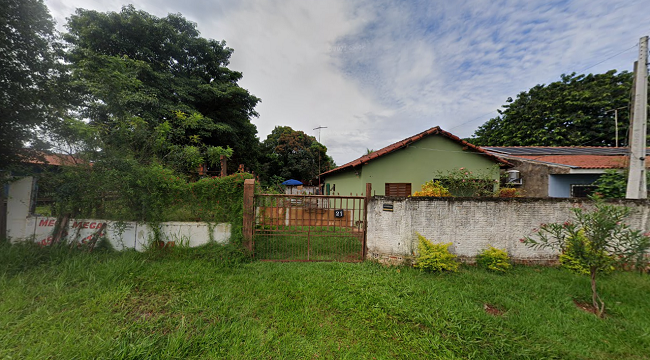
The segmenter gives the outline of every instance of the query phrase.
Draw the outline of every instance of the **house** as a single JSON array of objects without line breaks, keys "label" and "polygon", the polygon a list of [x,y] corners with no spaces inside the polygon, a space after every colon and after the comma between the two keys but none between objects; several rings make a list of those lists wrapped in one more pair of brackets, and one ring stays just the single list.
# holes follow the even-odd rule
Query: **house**
[{"label": "house", "polygon": [[435,178],[437,174],[463,167],[469,171],[488,174],[496,180],[499,180],[499,168],[511,166],[508,162],[437,127],[427,130],[387,146],[320,175],[321,181],[324,186],[324,195],[330,195],[339,194],[344,195],[365,193],[365,183],[372,183],[373,195],[398,196],[408,196],[419,190],[424,183]]},{"label": "house", "polygon": [[494,155],[505,159],[515,166],[509,172],[514,176],[510,176],[511,183],[523,190],[523,194],[528,197],[550,197],[563,198],[588,196],[596,187],[593,183],[608,169],[618,169],[623,172],[628,166],[629,148],[616,147],[483,147],[483,149]]},{"label": "house", "polygon": [[[78,164],[81,160],[69,155],[61,154],[55,154],[37,151],[25,151],[25,155],[21,156],[21,166],[12,171],[0,169],[0,202],[0,238],[4,238],[8,235],[7,230],[12,221],[22,222],[26,215],[22,213],[23,209],[28,214],[33,214],[36,210],[37,204],[50,204],[53,200],[42,194],[37,199],[38,189],[38,185],[37,178],[29,175],[41,173],[48,169],[55,169],[61,166]],[[19,201],[11,200],[9,194],[10,190],[18,194],[30,193],[29,201],[24,201],[24,197],[20,197]]]}]

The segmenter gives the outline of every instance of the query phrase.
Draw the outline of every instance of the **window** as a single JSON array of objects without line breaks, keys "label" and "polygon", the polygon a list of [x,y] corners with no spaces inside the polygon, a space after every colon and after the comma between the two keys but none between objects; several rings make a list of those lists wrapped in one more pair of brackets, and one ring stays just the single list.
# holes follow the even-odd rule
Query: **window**
[{"label": "window", "polygon": [[591,195],[597,188],[597,186],[593,185],[578,185],[572,184],[571,187],[571,197],[581,198],[585,198]]},{"label": "window", "polygon": [[385,196],[396,196],[405,197],[411,195],[411,183],[385,183]]}]

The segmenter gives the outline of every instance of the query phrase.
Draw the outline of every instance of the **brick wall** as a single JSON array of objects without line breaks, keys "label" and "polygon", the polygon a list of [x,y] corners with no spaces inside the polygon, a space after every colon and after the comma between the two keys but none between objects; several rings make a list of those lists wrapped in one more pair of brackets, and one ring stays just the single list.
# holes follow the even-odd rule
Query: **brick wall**
[{"label": "brick wall", "polygon": [[[393,263],[410,263],[417,252],[417,231],[435,243],[452,243],[450,251],[468,262],[481,251],[491,245],[506,250],[516,262],[529,263],[544,263],[555,262],[558,254],[549,250],[534,250],[526,246],[519,241],[522,237],[532,234],[533,229],[542,223],[563,222],[571,219],[571,208],[578,206],[591,207],[591,202],[587,200],[569,199],[538,199],[522,198],[508,199],[488,198],[484,199],[444,198],[428,199],[419,198],[373,197],[368,206],[368,229],[367,238],[368,258]],[[628,200],[615,202],[633,209],[627,223],[635,228],[650,230],[650,202],[643,200]],[[392,211],[387,211],[392,206]]]}]

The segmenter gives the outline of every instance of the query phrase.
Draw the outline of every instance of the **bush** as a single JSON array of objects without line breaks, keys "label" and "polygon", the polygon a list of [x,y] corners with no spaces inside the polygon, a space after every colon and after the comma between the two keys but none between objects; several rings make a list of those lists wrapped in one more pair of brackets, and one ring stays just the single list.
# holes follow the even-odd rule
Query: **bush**
[{"label": "bush", "polygon": [[498,272],[505,272],[511,268],[510,258],[506,251],[499,249],[490,246],[489,248],[482,251],[476,258],[477,265],[488,270]]},{"label": "bush", "polygon": [[498,197],[501,198],[509,198],[522,197],[521,193],[518,189],[514,188],[504,187],[505,188],[500,188],[498,192]]},{"label": "bush", "polygon": [[605,199],[624,198],[626,194],[627,180],[627,173],[621,172],[613,169],[609,169],[593,183],[597,186],[595,193],[599,196]]},{"label": "bush", "polygon": [[448,189],[452,196],[467,197],[478,197],[493,196],[498,185],[498,181],[493,176],[493,174],[498,174],[498,167],[491,169],[486,169],[483,171],[474,172],[462,167],[461,168],[447,171],[448,172],[436,172],[441,185]]},{"label": "bush", "polygon": [[450,253],[448,249],[453,243],[441,244],[434,244],[420,234],[417,234],[419,241],[418,247],[419,253],[414,267],[418,268],[423,271],[439,272],[446,271],[456,272],[460,264],[456,259],[456,256]]},{"label": "bush", "polygon": [[[590,240],[585,235],[584,229],[580,229],[575,235],[568,235],[573,237],[568,239],[562,253],[559,257],[559,261],[562,266],[563,267],[577,274],[586,275],[590,275],[590,267],[584,260],[585,254],[594,253]],[[615,258],[607,253],[605,250],[601,250],[593,256],[603,257],[603,262],[599,269],[603,273],[608,273],[614,270]]]},{"label": "bush", "polygon": [[142,165],[131,159],[110,159],[95,162],[92,166],[83,165],[66,167],[43,177],[39,184],[51,192],[56,202],[56,214],[60,216],[67,213],[74,217],[96,218],[110,220],[159,222],[170,221],[196,221],[240,223],[242,218],[243,190],[244,181],[254,177],[247,173],[238,173],[223,177],[204,178],[193,182],[186,177],[158,164]]},{"label": "bush", "polygon": [[415,197],[447,197],[451,196],[450,192],[438,181],[430,180],[421,186],[421,191],[417,191],[412,195]]}]

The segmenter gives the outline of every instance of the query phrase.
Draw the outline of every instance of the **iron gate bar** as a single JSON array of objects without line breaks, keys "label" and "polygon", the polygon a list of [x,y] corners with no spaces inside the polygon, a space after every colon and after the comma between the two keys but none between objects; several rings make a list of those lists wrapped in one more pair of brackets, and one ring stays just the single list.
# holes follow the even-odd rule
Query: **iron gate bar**
[{"label": "iron gate bar", "polygon": [[[338,196],[283,194],[257,194],[254,201],[253,234],[254,254],[259,260],[283,261],[361,261],[365,258],[366,228],[365,212],[367,208],[367,198],[362,196]],[[342,210],[339,217],[335,216],[334,210]]]}]

